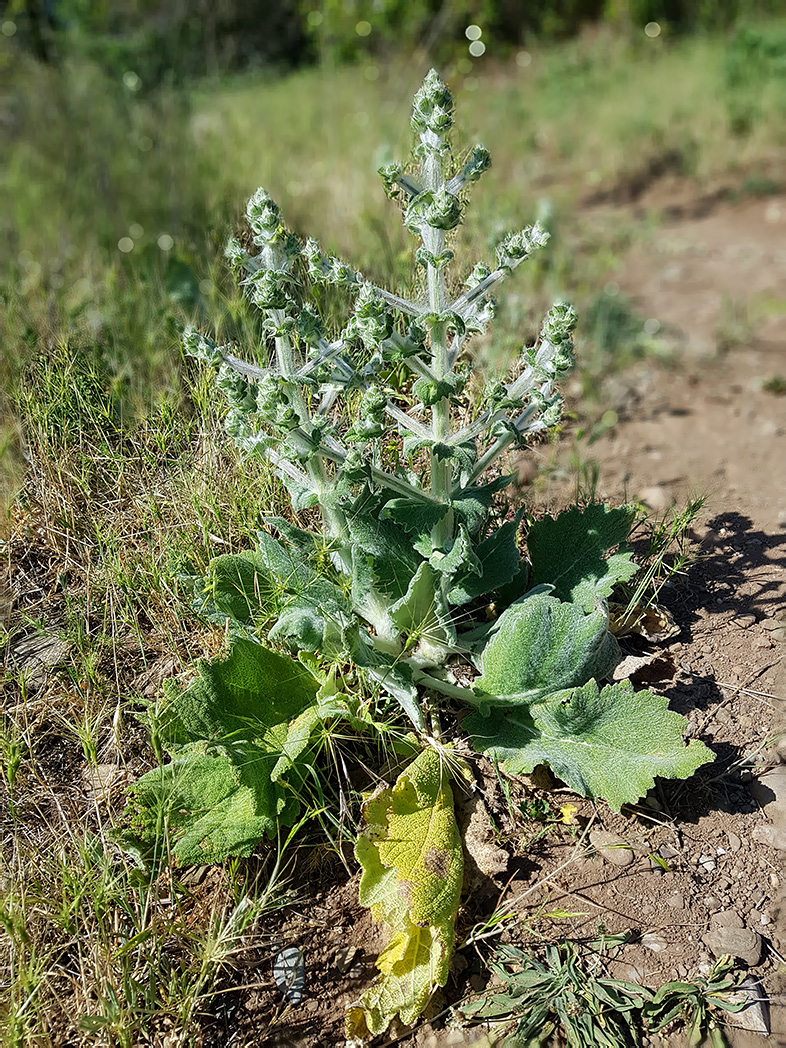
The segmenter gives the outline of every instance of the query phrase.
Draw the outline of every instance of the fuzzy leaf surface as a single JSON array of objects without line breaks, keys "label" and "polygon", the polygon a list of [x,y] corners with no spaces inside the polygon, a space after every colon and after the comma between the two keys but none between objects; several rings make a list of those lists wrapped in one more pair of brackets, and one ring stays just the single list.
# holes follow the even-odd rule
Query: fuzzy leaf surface
[{"label": "fuzzy leaf surface", "polygon": [[300,810],[296,792],[315,726],[329,718],[350,715],[346,702],[338,695],[320,698],[318,682],[303,665],[246,639],[236,638],[227,658],[199,663],[199,678],[182,692],[171,687],[159,721],[163,744],[173,758],[170,763],[147,773],[130,789],[136,811],[133,824],[143,841],[153,841],[165,822],[174,836],[174,855],[181,864],[218,862],[230,855],[249,855],[263,835],[275,835],[277,824],[292,825]]},{"label": "fuzzy leaf surface", "polygon": [[413,549],[412,544],[405,532],[390,520],[372,519],[361,515],[348,518],[348,527],[353,547],[353,561],[360,550],[365,556],[378,590],[391,600],[398,600],[405,596],[411,581],[422,559]]},{"label": "fuzzy leaf surface", "polygon": [[508,774],[530,773],[538,764],[545,763],[572,789],[584,796],[605,799],[615,811],[626,803],[634,803],[654,785],[654,777],[686,778],[715,757],[701,741],[691,740],[686,746],[682,737],[687,725],[683,717],[670,711],[665,697],[646,691],[635,692],[627,680],[600,689],[593,679],[582,687],[561,691],[549,696],[546,701],[504,709],[496,707],[476,713],[464,721],[464,727],[473,736],[475,745],[503,763]]},{"label": "fuzzy leaf surface", "polygon": [[263,558],[256,551],[235,555],[223,555],[212,560],[209,567],[208,584],[213,603],[218,610],[236,623],[252,625],[256,622],[264,622],[275,616],[277,611],[276,598],[278,587]]},{"label": "fuzzy leaf surface", "polygon": [[[615,584],[630,579],[638,569],[632,561],[632,553],[623,549],[635,517],[635,507],[627,506],[611,509],[606,505],[592,504],[583,509],[575,506],[553,518],[546,516],[531,527],[527,537],[527,546],[533,570],[531,586],[550,582],[554,587],[554,597],[577,604],[590,611],[596,601],[609,596]],[[608,551],[619,546],[621,551],[607,558]]]},{"label": "fuzzy leaf surface", "polygon": [[430,535],[433,529],[447,514],[449,507],[436,504],[429,504],[401,498],[387,501],[381,512],[382,519],[391,519],[409,534],[414,548],[427,557],[431,551]]},{"label": "fuzzy leaf surface", "polygon": [[455,629],[440,592],[437,574],[427,561],[423,561],[414,576],[405,596],[390,607],[390,615],[396,627],[418,643],[418,649],[424,658],[441,661],[455,642]]},{"label": "fuzzy leaf surface", "polygon": [[454,494],[451,503],[458,517],[465,522],[470,533],[473,537],[478,535],[485,524],[494,501],[494,495],[509,485],[513,477],[509,475],[499,477],[485,484],[476,486],[466,487]]},{"label": "fuzzy leaf surface", "polygon": [[520,566],[520,557],[516,540],[519,518],[504,523],[488,538],[479,544],[475,552],[481,570],[466,571],[457,576],[447,598],[452,604],[461,605],[479,596],[492,592],[515,578]]},{"label": "fuzzy leaf surface", "polygon": [[607,628],[607,616],[598,609],[586,614],[581,606],[563,602],[546,593],[534,593],[513,604],[500,616],[493,634],[480,657],[482,674],[475,682],[475,687],[485,693],[484,702],[507,705],[535,701],[555,691],[584,684],[593,677],[602,678],[612,671],[619,658],[619,647]]},{"label": "fuzzy leaf surface", "polygon": [[390,928],[390,940],[376,962],[381,975],[347,1012],[347,1037],[370,1037],[383,1032],[397,1013],[405,1024],[412,1024],[420,1015],[434,989],[447,981],[463,875],[463,851],[454,813],[452,792],[438,754],[430,748],[421,752],[392,787],[383,789],[367,802],[363,811],[369,828],[356,844],[355,854],[363,869],[359,895],[361,904],[370,907],[374,917]]}]

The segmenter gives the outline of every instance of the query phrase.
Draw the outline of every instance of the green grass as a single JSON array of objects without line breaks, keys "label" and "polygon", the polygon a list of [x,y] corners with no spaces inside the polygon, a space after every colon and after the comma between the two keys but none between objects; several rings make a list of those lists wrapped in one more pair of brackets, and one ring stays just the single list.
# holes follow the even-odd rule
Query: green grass
[{"label": "green grass", "polygon": [[[383,283],[406,285],[414,278],[409,241],[374,172],[390,156],[406,157],[411,143],[400,131],[423,70],[404,59],[369,81],[362,68],[306,70],[279,80],[257,76],[204,85],[186,98],[169,92],[138,98],[85,65],[50,71],[16,57],[6,67],[12,86],[3,136],[5,198],[14,202],[0,220],[0,500],[0,636],[6,663],[0,742],[0,804],[8,811],[0,870],[0,1023],[9,1045],[132,1044],[173,1031],[197,1043],[201,1010],[241,927],[281,899],[262,860],[220,869],[212,896],[183,884],[172,869],[153,880],[113,847],[108,833],[122,806],[122,785],[155,763],[147,736],[135,719],[146,687],[154,699],[162,676],[184,674],[197,658],[223,649],[222,631],[195,623],[173,581],[177,565],[189,562],[202,571],[213,554],[243,549],[268,513],[287,514],[285,497],[262,463],[242,462],[223,433],[210,378],[181,356],[178,333],[188,319],[246,346],[259,346],[261,333],[233,284],[220,251],[249,194],[261,183],[280,201],[289,222]],[[478,353],[500,359],[534,335],[545,305],[564,295],[585,306],[592,323],[579,334],[587,394],[598,393],[602,374],[651,349],[632,310],[611,305],[600,294],[632,241],[647,236],[647,223],[578,210],[588,193],[624,194],[666,152],[675,173],[703,185],[771,175],[784,140],[773,91],[761,103],[746,137],[731,139],[722,87],[723,38],[637,45],[604,35],[534,51],[528,67],[490,57],[471,80],[454,78],[468,149],[479,136],[495,158],[458,247],[468,271],[502,231],[547,211],[553,244],[509,289],[494,344],[480,344]],[[11,660],[18,638],[41,631],[66,637],[72,647],[61,664],[34,685]],[[113,766],[117,788],[95,788],[97,768]],[[337,839],[342,829],[325,817],[326,830]],[[124,254],[117,244],[129,236],[134,248]]]}]

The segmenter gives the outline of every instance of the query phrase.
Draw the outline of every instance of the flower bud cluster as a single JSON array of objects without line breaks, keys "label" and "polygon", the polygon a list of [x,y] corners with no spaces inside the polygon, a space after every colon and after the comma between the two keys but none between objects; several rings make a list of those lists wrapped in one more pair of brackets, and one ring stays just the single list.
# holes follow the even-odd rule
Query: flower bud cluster
[{"label": "flower bud cluster", "polygon": [[501,268],[510,270],[531,255],[533,251],[545,245],[549,239],[549,234],[537,221],[533,226],[525,228],[519,232],[508,234],[497,248],[498,263]]},{"label": "flower bud cluster", "polygon": [[449,188],[454,190],[465,185],[478,181],[482,175],[491,165],[491,156],[488,150],[481,145],[475,145],[470,158],[459,173],[449,182]]},{"label": "flower bud cluster", "polygon": [[362,275],[336,257],[327,257],[323,255],[316,240],[311,238],[306,241],[303,251],[303,255],[307,262],[309,275],[314,282],[350,288],[363,282]]},{"label": "flower bud cluster", "polygon": [[355,305],[355,310],[343,333],[345,339],[359,338],[366,350],[373,350],[390,337],[394,328],[394,317],[374,287],[365,281],[361,286]]},{"label": "flower bud cluster", "polygon": [[454,100],[449,90],[433,68],[427,75],[421,87],[414,97],[411,124],[414,131],[422,137],[424,132],[430,132],[440,138],[445,138],[452,127],[453,122]]},{"label": "flower bud cluster", "polygon": [[271,245],[284,234],[279,207],[264,189],[259,188],[249,200],[246,209],[246,213],[251,229],[254,234],[254,243],[258,246]]}]

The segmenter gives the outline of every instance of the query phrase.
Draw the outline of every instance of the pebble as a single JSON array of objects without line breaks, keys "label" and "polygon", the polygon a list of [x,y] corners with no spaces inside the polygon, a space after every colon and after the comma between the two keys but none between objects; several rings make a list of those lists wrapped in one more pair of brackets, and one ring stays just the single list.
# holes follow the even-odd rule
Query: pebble
[{"label": "pebble", "polygon": [[753,778],[746,787],[763,808],[775,801],[774,807],[777,812],[786,811],[786,764],[780,764]]},{"label": "pebble", "polygon": [[589,838],[591,843],[602,857],[615,866],[622,867],[630,865],[634,859],[633,851],[623,838],[612,832],[599,829],[591,832]]},{"label": "pebble", "polygon": [[716,897],[711,895],[703,898],[703,902],[707,909],[711,912],[719,910],[721,905],[720,900]]},{"label": "pebble", "polygon": [[667,493],[662,486],[651,486],[640,490],[639,497],[648,507],[654,511],[658,511],[667,509],[669,504],[669,499]]},{"label": "pebble", "polygon": [[778,615],[764,620],[761,625],[770,635],[773,641],[779,641],[781,642],[786,640],[786,612],[782,612]]},{"label": "pebble", "polygon": [[738,835],[732,832],[728,832],[726,833],[729,849],[733,853],[739,852],[741,845],[741,840]]},{"label": "pebble", "polygon": [[337,951],[335,959],[335,963],[338,970],[342,974],[350,968],[355,957],[358,951],[357,947],[349,946],[344,946]]},{"label": "pebble", "polygon": [[668,944],[664,937],[657,933],[647,933],[642,936],[640,941],[642,946],[656,953],[662,952],[667,949]]},{"label": "pebble", "polygon": [[740,929],[744,928],[744,923],[740,915],[735,910],[723,910],[712,914],[710,918],[710,928],[719,928],[723,927]]},{"label": "pebble", "polygon": [[708,855],[702,855],[699,860],[699,863],[705,872],[713,872],[716,868],[716,863],[713,857]]},{"label": "pebble", "polygon": [[[755,841],[768,847],[775,849],[786,850],[786,826],[778,826],[768,823],[759,823],[753,829],[752,836]],[[771,875],[771,882],[776,875]]]},{"label": "pebble", "polygon": [[658,854],[663,858],[667,860],[676,858],[679,854],[679,851],[669,844],[663,844],[658,850]]},{"label": "pebble", "polygon": [[683,909],[685,904],[683,896],[679,894],[674,894],[668,898],[666,902],[669,907],[673,909]]},{"label": "pebble", "polygon": [[752,648],[756,650],[767,650],[774,647],[774,642],[766,634],[755,638],[752,643]]},{"label": "pebble", "polygon": [[758,933],[746,928],[726,927],[717,927],[706,933],[702,938],[702,942],[709,947],[713,954],[717,957],[729,954],[741,960],[750,966],[758,965],[762,951],[762,938]]}]

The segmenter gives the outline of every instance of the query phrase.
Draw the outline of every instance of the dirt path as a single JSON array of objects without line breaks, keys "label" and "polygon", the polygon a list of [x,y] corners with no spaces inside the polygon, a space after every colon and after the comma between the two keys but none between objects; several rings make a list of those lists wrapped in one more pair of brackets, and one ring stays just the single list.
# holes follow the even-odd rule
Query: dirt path
[{"label": "dirt path", "polygon": [[[606,883],[606,906],[622,897],[627,914],[647,926],[661,948],[629,949],[623,965],[627,974],[669,979],[710,962],[708,941],[721,927],[761,936],[761,953],[740,964],[762,980],[772,1000],[773,1040],[786,1044],[783,973],[786,935],[781,849],[786,847],[786,772],[784,744],[773,743],[784,724],[786,625],[786,397],[766,390],[774,378],[786,379],[786,197],[720,206],[707,215],[668,222],[628,256],[614,279],[642,316],[657,318],[683,345],[678,359],[669,370],[642,365],[628,375],[616,400],[621,422],[594,443],[588,453],[600,463],[599,497],[614,503],[636,495],[657,515],[697,494],[705,495],[698,556],[681,582],[670,586],[664,599],[681,627],[679,636],[661,649],[661,657],[639,671],[638,681],[665,694],[717,753],[716,771],[700,779],[707,791],[666,790],[662,812],[670,826],[660,855],[669,855],[669,871],[654,874],[644,867]],[[630,819],[608,828],[635,838],[638,829]],[[722,932],[723,943],[734,953],[735,932]]]}]

